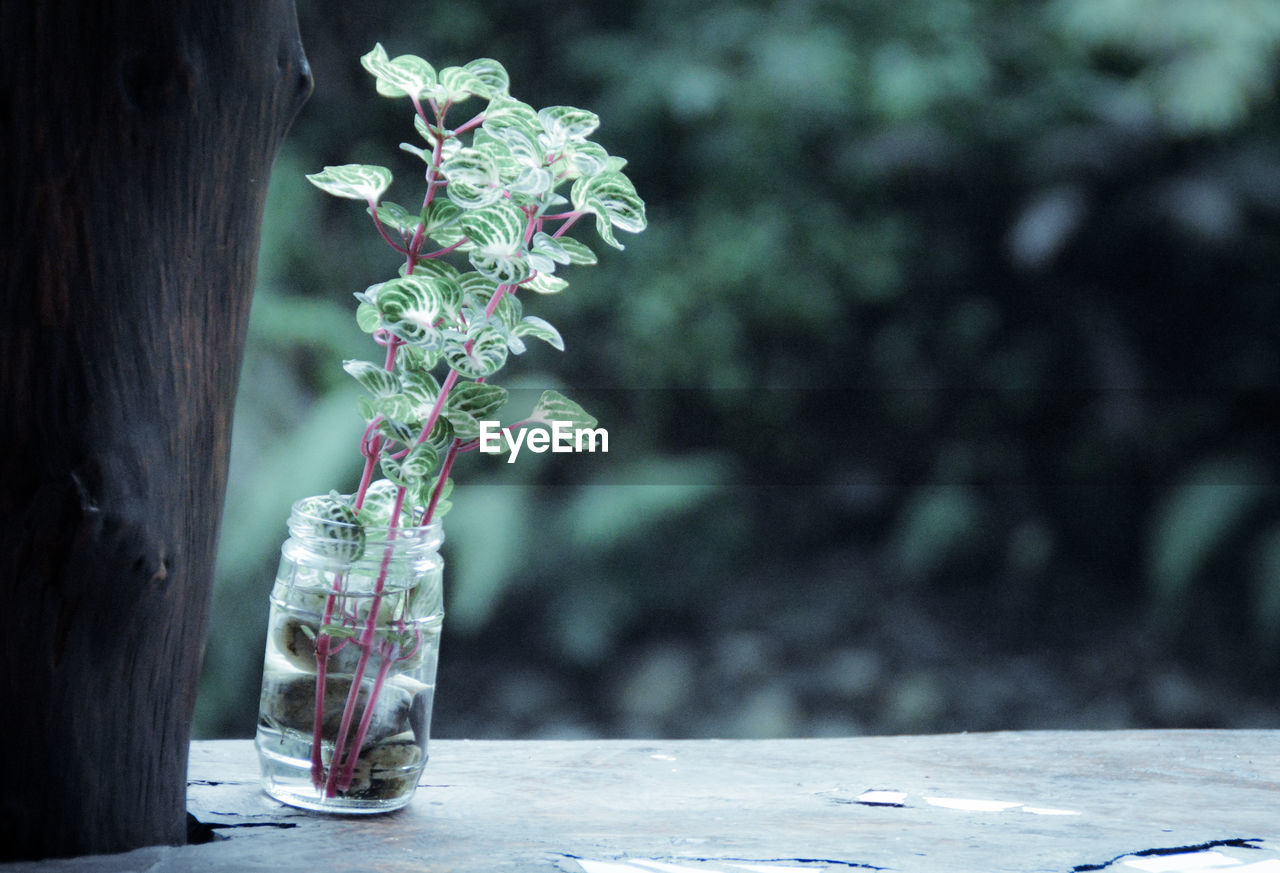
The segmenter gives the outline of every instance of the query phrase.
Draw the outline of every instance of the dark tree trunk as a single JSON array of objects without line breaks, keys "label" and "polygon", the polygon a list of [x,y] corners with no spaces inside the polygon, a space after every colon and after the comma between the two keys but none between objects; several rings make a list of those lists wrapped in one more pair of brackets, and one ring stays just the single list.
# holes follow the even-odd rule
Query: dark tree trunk
[{"label": "dark tree trunk", "polygon": [[269,168],[285,131],[311,89],[291,0],[0,0],[0,476],[0,860],[107,852],[185,840],[185,783],[188,743],[224,491],[233,400],[239,374]]}]

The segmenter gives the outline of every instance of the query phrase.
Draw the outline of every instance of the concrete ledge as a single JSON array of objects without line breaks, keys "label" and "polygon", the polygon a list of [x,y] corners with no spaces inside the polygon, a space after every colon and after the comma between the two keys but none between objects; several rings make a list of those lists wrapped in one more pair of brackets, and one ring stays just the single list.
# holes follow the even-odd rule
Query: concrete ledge
[{"label": "concrete ledge", "polygon": [[948,873],[1138,871],[1172,873],[1213,868],[1249,873],[1280,873],[1280,731],[1124,731],[1003,733],[962,735],[741,741],[435,741],[423,782],[409,808],[382,816],[345,818],[296,811],[270,800],[258,789],[256,759],[250,741],[196,742],[191,753],[189,809],[217,838],[203,845],[149,848],[120,855],[0,865],[2,873],[237,871],[532,871],[568,873],[763,873],[774,871],[894,870]]}]

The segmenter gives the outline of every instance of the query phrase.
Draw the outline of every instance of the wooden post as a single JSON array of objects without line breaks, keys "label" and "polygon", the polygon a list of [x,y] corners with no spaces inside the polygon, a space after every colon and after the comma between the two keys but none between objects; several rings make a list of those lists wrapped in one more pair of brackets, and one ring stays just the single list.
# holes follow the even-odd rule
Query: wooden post
[{"label": "wooden post", "polygon": [[108,852],[185,840],[185,781],[189,736],[224,490],[231,421],[256,262],[263,202],[272,160],[288,126],[310,91],[310,77],[298,35],[293,0],[224,3],[195,0],[0,0],[0,439],[0,860]]}]

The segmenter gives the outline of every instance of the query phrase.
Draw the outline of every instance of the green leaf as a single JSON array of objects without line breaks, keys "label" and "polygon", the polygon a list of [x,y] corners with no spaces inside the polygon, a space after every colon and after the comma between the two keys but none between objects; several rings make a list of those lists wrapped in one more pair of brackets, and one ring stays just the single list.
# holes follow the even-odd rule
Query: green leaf
[{"label": "green leaf", "polygon": [[379,94],[390,97],[412,96],[420,98],[429,96],[437,83],[436,71],[426,60],[413,55],[403,55],[390,60],[381,44],[376,44],[373,50],[360,58],[365,69],[376,77],[376,87]]},{"label": "green leaf", "polygon": [[401,475],[401,465],[397,460],[386,454],[382,454],[379,459],[379,465],[382,475],[388,480],[398,486],[404,487],[408,485],[407,480]]},{"label": "green leaf", "polygon": [[413,428],[406,423],[396,418],[390,417],[384,417],[378,425],[378,432],[390,440],[406,445],[410,444],[418,436]]},{"label": "green leaf", "polygon": [[419,481],[429,476],[439,468],[440,460],[436,447],[425,441],[420,443],[415,443],[408,454],[400,462],[400,474],[407,482]]},{"label": "green leaf", "polygon": [[598,259],[594,252],[586,245],[575,239],[568,237],[560,237],[556,240],[568,256],[570,264],[585,265],[592,265],[597,263]]},{"label": "green leaf", "polygon": [[396,422],[402,425],[405,431],[412,432],[416,429],[418,416],[414,403],[404,394],[396,394],[375,398],[371,406],[377,415],[381,415],[384,419]]},{"label": "green leaf", "polygon": [[494,130],[504,127],[520,127],[535,136],[542,131],[542,126],[535,110],[526,103],[508,96],[502,96],[491,101],[484,114],[483,128],[487,130]]},{"label": "green leaf", "polygon": [[343,367],[346,372],[355,378],[357,382],[376,398],[383,398],[401,393],[400,381],[396,374],[374,364],[363,360],[348,360],[343,362]]},{"label": "green leaf", "polygon": [[513,329],[513,334],[517,336],[532,336],[546,342],[558,350],[563,351],[565,347],[562,337],[556,328],[546,321],[536,316],[527,316]]},{"label": "green leaf", "polygon": [[438,453],[443,453],[452,442],[455,436],[453,428],[449,421],[443,416],[438,417],[426,441],[435,447]]},{"label": "green leaf", "polygon": [[538,111],[537,116],[554,149],[558,149],[568,142],[581,141],[591,134],[599,125],[599,116],[589,111],[569,106],[551,106]]},{"label": "green leaf", "polygon": [[372,203],[376,202],[392,183],[391,171],[381,166],[358,164],[336,166],[327,166],[321,172],[307,175],[307,180],[322,190],[334,196],[365,201]]},{"label": "green leaf", "polygon": [[567,288],[569,283],[560,277],[543,273],[539,273],[531,279],[523,283],[521,287],[526,288],[540,294],[552,294],[557,293]]},{"label": "green leaf", "polygon": [[467,209],[477,209],[497,202],[503,198],[503,191],[499,160],[492,150],[471,147],[463,149],[441,165],[441,170],[449,184],[447,189],[448,197],[455,203]]},{"label": "green leaf", "polygon": [[425,419],[440,390],[440,386],[434,377],[424,370],[406,368],[400,373],[399,378],[403,394],[414,406],[416,418]]},{"label": "green leaf", "polygon": [[596,419],[584,411],[581,406],[558,392],[551,390],[543,392],[527,421],[551,424],[560,420],[573,428],[595,428],[598,423]]},{"label": "green leaf", "polygon": [[452,315],[443,304],[447,292],[441,290],[442,280],[437,277],[412,275],[387,281],[379,287],[376,298],[372,301],[377,308],[386,329],[407,342],[430,349],[438,347],[441,339],[438,321]]},{"label": "green leaf", "polygon": [[430,238],[443,247],[452,246],[466,236],[458,222],[462,212],[459,206],[447,199],[437,197],[427,208],[421,217],[426,233]]},{"label": "green leaf", "polygon": [[[571,256],[559,240],[539,230],[533,237],[530,246],[530,254],[542,255],[556,263],[567,264],[571,262]],[[553,272],[551,268],[545,272]]]},{"label": "green leaf", "polygon": [[356,321],[361,330],[367,333],[371,334],[381,327],[381,317],[376,306],[368,302],[361,301],[358,305],[356,311]]},{"label": "green leaf", "polygon": [[612,235],[610,225],[632,233],[642,231],[647,225],[644,205],[627,176],[615,171],[607,171],[596,175],[577,179],[571,190],[571,199],[576,209],[592,212],[596,215],[597,230],[607,243],[619,249],[623,248]]},{"label": "green leaf", "polygon": [[523,236],[527,220],[522,209],[508,201],[502,201],[492,205],[465,213],[460,220],[463,229],[474,245],[469,257],[472,264],[479,273],[501,284],[514,284],[528,277],[532,271],[524,254]]},{"label": "green leaf", "polygon": [[375,213],[379,221],[402,234],[412,234],[420,222],[419,216],[411,213],[400,205],[389,201],[384,201],[376,207]]},{"label": "green leaf", "polygon": [[498,287],[499,283],[476,272],[468,272],[460,278],[459,283],[463,290],[465,304],[481,310],[485,308]]},{"label": "green leaf", "polygon": [[507,399],[508,394],[507,390],[499,386],[486,383],[470,382],[459,382],[450,393],[446,403],[448,410],[463,411],[479,419],[487,419],[503,406]]},{"label": "green leaf", "polygon": [[489,89],[484,80],[476,73],[466,67],[451,66],[441,70],[438,77],[438,84],[433,96],[441,103],[457,104],[469,99],[472,95],[488,96]]},{"label": "green leaf", "polygon": [[597,233],[606,244],[619,250],[623,250],[625,246],[617,241],[612,229],[612,224],[609,218],[607,205],[599,197],[588,197],[584,202],[581,208],[588,212],[594,214]]},{"label": "green leaf", "polygon": [[447,332],[443,352],[448,365],[463,377],[469,379],[486,378],[499,370],[506,362],[508,351],[505,333],[489,324],[484,324],[477,329],[473,328],[466,335],[456,331]]},{"label": "green leaf", "polygon": [[299,515],[305,518],[310,526],[309,535],[315,539],[310,547],[331,559],[345,561],[354,561],[359,559],[363,553],[365,545],[365,532],[352,506],[346,499],[335,493],[307,498],[299,508]]},{"label": "green leaf", "polygon": [[401,348],[398,357],[398,363],[401,370],[402,383],[407,384],[406,378],[411,373],[427,373],[439,362],[440,354],[438,349],[425,349],[419,346],[407,345]]},{"label": "green leaf", "polygon": [[496,126],[481,131],[477,136],[484,134],[486,141],[492,140],[495,148],[500,146],[502,159],[500,168],[502,183],[506,190],[514,194],[523,194],[536,201],[547,195],[555,186],[556,180],[545,164],[544,150],[535,135],[521,127],[503,127]]},{"label": "green leaf", "polygon": [[499,97],[506,95],[509,87],[509,75],[503,65],[498,61],[488,58],[478,58],[467,63],[463,66],[478,79],[483,87],[483,91],[478,90],[474,91],[475,95],[488,99]]},{"label": "green leaf", "polygon": [[492,320],[498,323],[505,331],[509,332],[522,320],[523,305],[518,297],[511,293],[505,293],[500,299],[498,305],[493,313]]},{"label": "green leaf", "polygon": [[477,418],[466,411],[454,409],[445,409],[442,414],[452,426],[457,439],[468,441],[479,438],[480,433],[480,424]]},{"label": "green leaf", "polygon": [[568,163],[570,168],[569,176],[573,178],[588,176],[593,176],[605,171],[608,167],[609,157],[604,148],[595,143],[594,142],[568,143],[561,153],[561,159]]},{"label": "green leaf", "polygon": [[418,260],[411,278],[428,281],[433,295],[439,304],[442,319],[447,323],[456,320],[457,314],[465,299],[465,295],[460,283],[461,275],[457,269],[445,261],[436,259]]}]

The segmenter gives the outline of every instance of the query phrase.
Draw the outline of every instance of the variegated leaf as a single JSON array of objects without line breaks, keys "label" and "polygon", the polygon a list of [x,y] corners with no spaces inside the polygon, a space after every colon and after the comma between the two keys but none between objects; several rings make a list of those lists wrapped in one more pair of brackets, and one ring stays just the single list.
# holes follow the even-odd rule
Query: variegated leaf
[{"label": "variegated leaf", "polygon": [[384,200],[376,208],[376,215],[379,221],[403,235],[409,235],[415,231],[420,222],[419,216],[411,213],[401,205]]},{"label": "variegated leaf", "polygon": [[435,91],[435,98],[441,103],[457,104],[469,99],[472,95],[488,96],[488,87],[483,79],[476,73],[465,67],[450,66],[442,69],[438,76],[438,85]]},{"label": "variegated leaf", "polygon": [[493,415],[506,401],[508,394],[507,390],[499,386],[486,383],[472,382],[459,382],[450,393],[445,405],[450,409],[467,413],[478,419],[485,419]]},{"label": "variegated leaf", "polygon": [[424,212],[423,219],[426,235],[443,247],[452,246],[466,237],[461,227],[459,221],[462,211],[459,206],[447,199],[437,197]]},{"label": "variegated leaf", "polygon": [[437,448],[428,442],[414,443],[409,453],[400,462],[400,474],[407,481],[421,480],[429,476],[438,469],[440,461]]},{"label": "variegated leaf", "polygon": [[441,165],[441,171],[449,182],[448,197],[463,208],[472,209],[487,206],[500,200],[503,194],[499,160],[492,150],[471,147],[463,149]]},{"label": "variegated leaf", "polygon": [[569,143],[561,153],[561,157],[570,167],[569,176],[573,178],[596,175],[606,170],[608,163],[608,155],[604,148],[593,142]]},{"label": "variegated leaf", "polygon": [[403,368],[400,373],[401,391],[413,406],[412,417],[417,420],[425,420],[440,390],[439,384],[431,374],[421,369]]},{"label": "variegated leaf", "polygon": [[598,259],[594,252],[585,244],[575,239],[568,237],[557,237],[557,241],[568,257],[571,264],[582,265],[592,265],[597,263]]},{"label": "variegated leaf", "polygon": [[534,234],[530,244],[530,251],[547,257],[556,263],[563,264],[571,263],[571,256],[560,240],[540,231]]},{"label": "variegated leaf", "polygon": [[492,100],[485,111],[483,124],[486,129],[500,129],[504,127],[519,127],[534,136],[542,132],[542,125],[535,110],[526,103],[508,96],[503,96]]},{"label": "variegated leaf", "polygon": [[336,166],[327,166],[321,172],[307,175],[308,181],[327,193],[335,196],[375,203],[389,187],[392,181],[392,175],[389,169],[375,165],[349,164]]},{"label": "variegated leaf", "polygon": [[468,212],[460,218],[460,224],[474,246],[469,255],[471,263],[479,273],[501,284],[513,284],[522,281],[531,274],[531,269],[524,255],[523,236],[527,220],[522,209],[508,201],[502,201],[483,208]]},{"label": "variegated leaf", "polygon": [[461,278],[461,273],[453,266],[446,261],[435,259],[417,260],[412,276],[419,278],[428,278],[441,280],[446,284],[457,284]]},{"label": "variegated leaf", "polygon": [[456,438],[465,441],[476,439],[480,434],[480,424],[478,418],[463,410],[446,408],[442,414],[452,426]]},{"label": "variegated leaf", "polygon": [[532,422],[551,424],[557,421],[562,421],[572,428],[595,428],[598,422],[578,404],[556,391],[548,390],[543,392],[528,420]]},{"label": "variegated leaf", "polygon": [[375,398],[382,398],[398,394],[402,391],[399,377],[394,373],[367,361],[359,360],[348,360],[343,362],[343,368],[350,375]]},{"label": "variegated leaf", "polygon": [[509,203],[501,203],[484,209],[471,211],[463,215],[460,221],[464,231],[477,247],[508,253],[518,250],[521,246],[526,222],[525,215],[519,207]]},{"label": "variegated leaf", "polygon": [[390,60],[381,44],[376,44],[372,50],[360,59],[365,69],[375,76],[378,94],[389,97],[412,96],[420,98],[426,97],[436,85],[436,73],[431,64],[419,57],[412,55],[403,55]]},{"label": "variegated leaf", "polygon": [[453,428],[446,418],[439,416],[436,421],[428,437],[424,441],[435,447],[438,453],[443,453],[454,439],[455,435]]},{"label": "variegated leaf", "polygon": [[477,329],[472,330],[465,334],[451,330],[446,335],[443,351],[447,364],[461,376],[468,379],[486,378],[499,370],[505,363],[509,353],[504,332],[488,323]]},{"label": "variegated leaf", "polygon": [[527,259],[518,254],[507,256],[486,253],[478,250],[474,250],[469,253],[470,263],[481,274],[499,283],[512,285],[524,282],[533,273]]},{"label": "variegated leaf", "polygon": [[607,171],[602,173],[575,181],[570,193],[575,208],[588,210],[606,218],[610,224],[628,232],[641,232],[647,224],[644,204],[629,179],[620,172]]},{"label": "variegated leaf", "polygon": [[531,336],[543,340],[558,350],[563,351],[565,347],[562,336],[556,328],[548,322],[536,316],[526,316],[515,327],[512,332],[515,336]]},{"label": "variegated leaf", "polygon": [[414,429],[402,421],[392,418],[384,418],[378,424],[377,431],[387,439],[407,446],[416,436]]},{"label": "variegated leaf", "polygon": [[465,69],[477,77],[483,86],[483,92],[479,90],[472,92],[483,98],[490,99],[506,95],[509,87],[509,76],[503,65],[498,61],[488,58],[479,58],[464,64]]},{"label": "variegated leaf", "polygon": [[541,110],[536,114],[553,148],[558,149],[566,143],[581,141],[595,131],[599,124],[599,116],[589,111],[569,106],[551,106]]},{"label": "variegated leaf", "polygon": [[567,288],[569,283],[562,278],[551,274],[540,273],[523,283],[521,287],[526,288],[540,294],[552,294],[557,293]]},{"label": "variegated leaf", "polygon": [[380,314],[376,306],[371,303],[362,301],[358,305],[356,311],[356,319],[358,327],[364,332],[371,334],[380,328],[382,324]]},{"label": "variegated leaf", "polygon": [[414,275],[391,280],[381,285],[374,300],[385,328],[407,342],[429,348],[439,347],[441,339],[438,322],[450,314],[443,305],[443,295],[438,287],[442,279]]},{"label": "variegated leaf", "polygon": [[416,415],[414,405],[410,399],[403,394],[392,395],[374,398],[373,403],[373,408],[376,414],[384,417],[384,419],[402,424],[405,430],[411,431],[416,424]]},{"label": "variegated leaf", "polygon": [[463,274],[460,278],[459,283],[463,290],[465,305],[482,310],[486,307],[498,287],[498,283],[473,271]]}]

